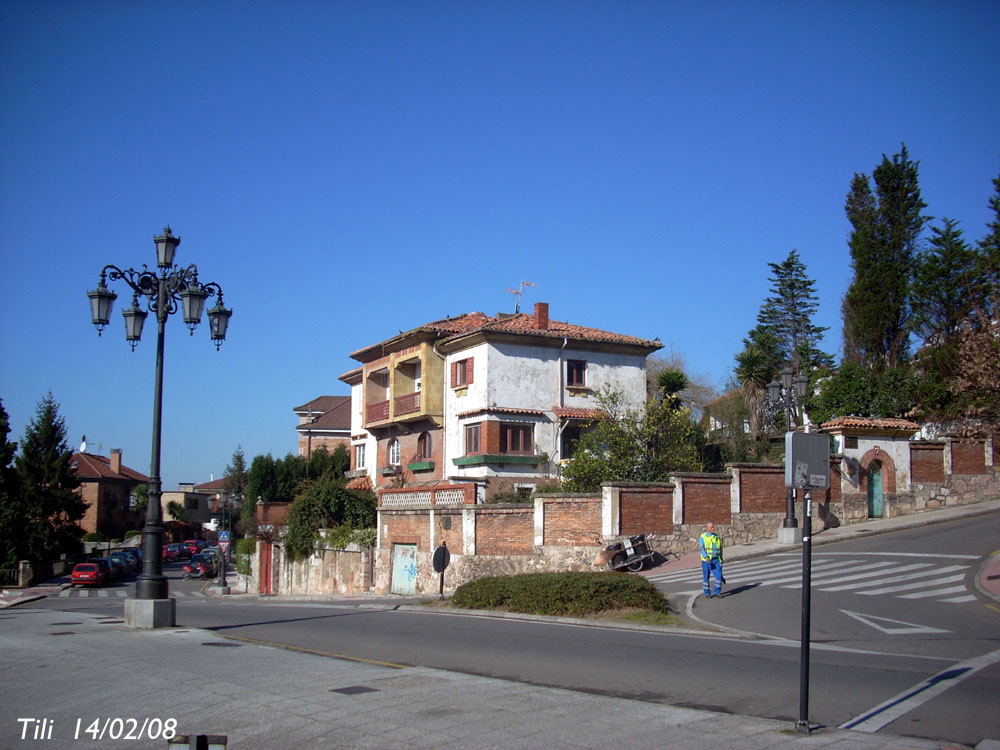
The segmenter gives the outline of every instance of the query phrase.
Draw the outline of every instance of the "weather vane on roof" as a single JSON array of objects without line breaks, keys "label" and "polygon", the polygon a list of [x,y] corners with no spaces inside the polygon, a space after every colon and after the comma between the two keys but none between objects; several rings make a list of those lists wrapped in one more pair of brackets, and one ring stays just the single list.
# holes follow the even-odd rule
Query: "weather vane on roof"
[{"label": "weather vane on roof", "polygon": [[519,312],[520,299],[526,288],[537,286],[533,282],[525,280],[519,282],[517,289],[508,288],[507,292],[515,296],[515,307],[514,314],[520,313]]}]

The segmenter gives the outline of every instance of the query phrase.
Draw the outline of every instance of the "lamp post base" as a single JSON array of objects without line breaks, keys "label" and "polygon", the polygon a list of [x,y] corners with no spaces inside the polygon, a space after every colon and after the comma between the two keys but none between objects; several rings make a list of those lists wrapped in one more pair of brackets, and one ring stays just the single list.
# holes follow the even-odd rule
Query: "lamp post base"
[{"label": "lamp post base", "polygon": [[793,527],[781,527],[779,529],[778,540],[780,544],[801,544],[803,536],[803,531],[801,528]]},{"label": "lamp post base", "polygon": [[175,627],[175,599],[169,598],[165,599],[126,599],[125,604],[125,611],[124,618],[126,627],[147,629],[169,627]]}]

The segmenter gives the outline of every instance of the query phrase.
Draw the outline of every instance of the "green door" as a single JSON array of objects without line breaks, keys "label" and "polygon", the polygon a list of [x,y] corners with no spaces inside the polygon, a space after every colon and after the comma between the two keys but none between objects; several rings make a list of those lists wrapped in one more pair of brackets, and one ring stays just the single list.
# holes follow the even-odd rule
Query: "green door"
[{"label": "green door", "polygon": [[407,596],[414,596],[417,575],[416,556],[416,544],[393,544],[391,588],[391,593]]},{"label": "green door", "polygon": [[868,468],[868,516],[871,518],[881,518],[883,515],[882,464],[877,461],[873,461]]}]

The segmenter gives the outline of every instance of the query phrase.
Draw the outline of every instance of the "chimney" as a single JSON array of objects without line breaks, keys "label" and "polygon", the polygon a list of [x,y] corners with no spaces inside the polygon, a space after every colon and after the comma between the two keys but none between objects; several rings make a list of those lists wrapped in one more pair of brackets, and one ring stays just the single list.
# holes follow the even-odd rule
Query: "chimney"
[{"label": "chimney", "polygon": [[110,469],[116,474],[121,473],[122,457],[122,453],[121,449],[112,449],[110,457]]},{"label": "chimney", "polygon": [[536,302],[534,308],[534,327],[539,330],[549,330],[549,307],[548,303]]}]

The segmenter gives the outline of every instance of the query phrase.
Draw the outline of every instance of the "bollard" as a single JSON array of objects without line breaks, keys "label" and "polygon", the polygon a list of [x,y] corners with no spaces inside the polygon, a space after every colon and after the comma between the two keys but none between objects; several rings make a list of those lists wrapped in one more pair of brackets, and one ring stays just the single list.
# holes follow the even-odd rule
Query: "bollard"
[{"label": "bollard", "polygon": [[168,740],[168,750],[226,750],[228,741],[228,736],[224,735],[176,735]]}]

